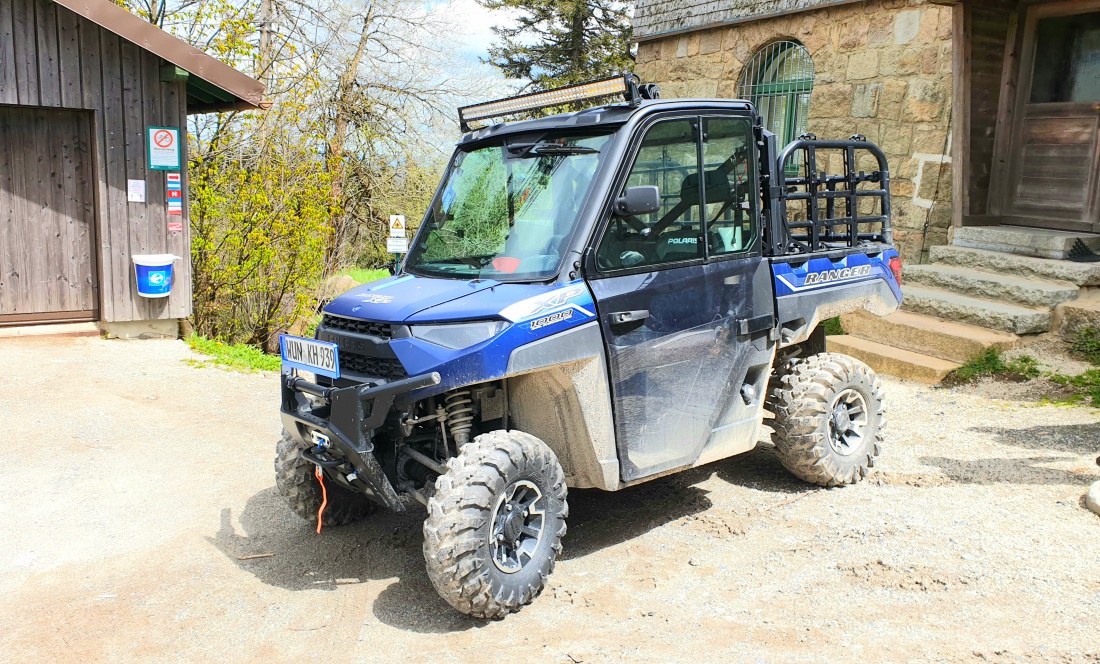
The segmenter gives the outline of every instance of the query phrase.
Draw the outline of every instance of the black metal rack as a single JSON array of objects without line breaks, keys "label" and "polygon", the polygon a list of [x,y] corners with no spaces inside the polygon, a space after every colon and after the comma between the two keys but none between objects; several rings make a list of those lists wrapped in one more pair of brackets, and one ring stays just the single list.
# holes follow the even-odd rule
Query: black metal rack
[{"label": "black metal rack", "polygon": [[[869,244],[892,244],[892,238],[888,164],[885,155],[876,145],[857,134],[846,140],[818,140],[812,135],[805,135],[787,145],[777,155],[774,135],[758,127],[758,139],[761,143],[761,171],[764,178],[764,211],[766,220],[765,243],[771,256],[813,253],[865,246]],[[831,174],[819,170],[819,151],[840,151],[843,163],[843,174]],[[865,151],[875,158],[879,169],[868,173],[857,170],[859,151]],[[802,201],[805,206],[805,219],[794,219],[788,203]],[[860,201],[875,200],[875,210],[867,215],[860,214]],[[877,188],[859,188],[862,183],[875,183]],[[787,174],[792,164],[798,164],[792,175]]]}]

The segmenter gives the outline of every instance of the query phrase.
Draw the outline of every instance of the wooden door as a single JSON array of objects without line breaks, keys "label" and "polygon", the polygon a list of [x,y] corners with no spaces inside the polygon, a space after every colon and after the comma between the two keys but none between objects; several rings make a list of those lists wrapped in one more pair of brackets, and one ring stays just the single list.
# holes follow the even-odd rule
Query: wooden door
[{"label": "wooden door", "polygon": [[1100,0],[1077,1],[1032,6],[1028,10],[1025,22],[1016,118],[1009,150],[1008,182],[1003,221],[1007,223],[1075,231],[1100,232],[1100,68]]},{"label": "wooden door", "polygon": [[0,325],[97,319],[98,307],[94,194],[95,172],[93,161],[91,117],[87,112],[28,107],[0,106]]}]

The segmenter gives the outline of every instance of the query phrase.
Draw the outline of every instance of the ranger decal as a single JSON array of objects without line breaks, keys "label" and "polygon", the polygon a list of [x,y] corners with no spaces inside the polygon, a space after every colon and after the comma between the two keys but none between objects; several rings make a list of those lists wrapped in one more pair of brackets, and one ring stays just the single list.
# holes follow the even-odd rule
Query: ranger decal
[{"label": "ranger decal", "polygon": [[862,266],[848,267],[817,272],[808,273],[804,281],[804,285],[811,285],[844,279],[869,276],[872,270],[871,265],[860,265]]}]

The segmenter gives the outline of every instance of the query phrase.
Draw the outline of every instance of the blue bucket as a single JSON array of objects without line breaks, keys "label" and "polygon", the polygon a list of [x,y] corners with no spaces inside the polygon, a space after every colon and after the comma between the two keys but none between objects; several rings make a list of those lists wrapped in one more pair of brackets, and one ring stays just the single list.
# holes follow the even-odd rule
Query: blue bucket
[{"label": "blue bucket", "polygon": [[138,295],[148,298],[160,298],[169,296],[173,280],[173,263],[181,257],[169,254],[161,254],[159,255],[133,255],[132,259],[135,265],[135,271]]}]

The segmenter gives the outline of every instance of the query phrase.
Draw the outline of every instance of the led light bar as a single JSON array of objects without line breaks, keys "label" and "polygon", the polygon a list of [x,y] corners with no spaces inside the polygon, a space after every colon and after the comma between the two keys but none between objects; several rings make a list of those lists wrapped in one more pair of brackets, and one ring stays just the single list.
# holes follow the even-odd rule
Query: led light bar
[{"label": "led light bar", "polygon": [[464,132],[489,125],[489,120],[506,116],[579,101],[621,94],[627,102],[636,103],[640,100],[637,79],[631,73],[618,76],[544,91],[525,94],[458,108],[461,130]]}]

